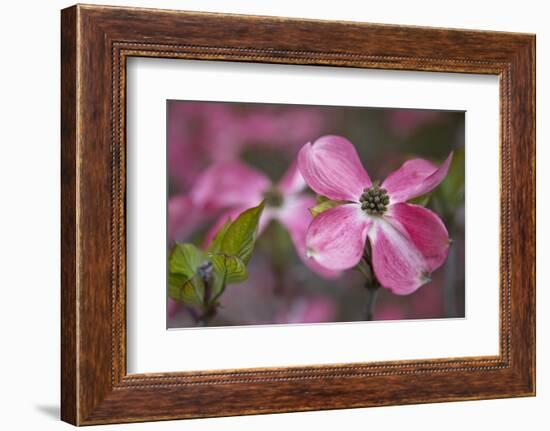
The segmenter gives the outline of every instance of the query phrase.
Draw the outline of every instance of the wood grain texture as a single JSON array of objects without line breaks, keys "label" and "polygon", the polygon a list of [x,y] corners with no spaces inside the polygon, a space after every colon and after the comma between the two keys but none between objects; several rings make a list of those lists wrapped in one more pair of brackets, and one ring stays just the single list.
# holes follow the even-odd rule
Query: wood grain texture
[{"label": "wood grain texture", "polygon": [[61,361],[62,365],[61,376],[61,417],[65,420],[72,423],[77,422],[77,407],[78,403],[77,386],[77,331],[76,266],[76,215],[77,211],[76,196],[76,77],[77,54],[76,49],[76,8],[72,8],[62,14],[61,31],[61,205],[61,253],[62,257],[61,276],[62,289],[61,294]]},{"label": "wood grain texture", "polygon": [[[79,5],[62,11],[62,419],[76,425],[326,409],[535,395],[535,150],[534,133],[535,111],[535,39],[534,35],[229,15]],[[443,358],[430,360],[257,369],[127,375],[125,341],[126,271],[125,250],[126,58],[135,56],[371,68],[493,74],[500,76],[501,135],[500,354],[494,357]]]}]

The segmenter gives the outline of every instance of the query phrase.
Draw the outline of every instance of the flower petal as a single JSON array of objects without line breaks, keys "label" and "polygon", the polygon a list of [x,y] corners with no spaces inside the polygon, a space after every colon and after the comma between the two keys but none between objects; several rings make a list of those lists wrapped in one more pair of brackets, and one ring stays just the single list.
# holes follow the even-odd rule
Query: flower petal
[{"label": "flower petal", "polygon": [[315,198],[305,195],[298,195],[295,197],[287,197],[284,205],[279,212],[274,213],[274,218],[278,219],[283,226],[287,229],[289,233],[297,253],[301,260],[314,272],[327,279],[332,279],[336,278],[340,275],[339,271],[330,270],[322,266],[313,259],[309,258],[306,251],[306,236],[308,228],[313,219],[309,210],[316,202]]},{"label": "flower petal", "polygon": [[306,187],[306,183],[298,168],[298,163],[296,158],[287,170],[278,184],[278,188],[284,195],[298,193]]},{"label": "flower petal", "polygon": [[252,168],[238,161],[228,161],[216,163],[209,167],[197,180],[191,192],[191,196],[196,205],[202,208],[209,209],[217,209],[226,208],[234,206],[244,207],[257,205],[261,202],[263,193],[266,190],[271,186],[271,182],[266,176]]},{"label": "flower petal", "polygon": [[300,151],[298,157],[298,166],[306,182],[316,193],[335,200],[358,201],[365,187],[370,187],[372,183],[367,173],[364,169],[355,148],[352,143],[342,137],[331,135],[327,135],[316,140],[313,144],[307,143]]},{"label": "flower petal", "polygon": [[398,203],[389,207],[388,215],[392,220],[391,222],[395,227],[397,223],[405,230],[416,247],[423,256],[427,264],[428,270],[431,272],[442,266],[447,258],[450,242],[447,229],[441,219],[433,212],[421,206],[404,203]]},{"label": "flower petal", "polygon": [[443,181],[447,174],[453,155],[452,151],[443,164],[438,168],[429,161],[422,159],[415,159],[405,162],[402,166],[387,177],[382,184],[381,187],[387,190],[392,203],[403,202],[426,193],[432,190]]},{"label": "flower petal", "polygon": [[412,293],[421,286],[430,281],[428,265],[422,255],[408,235],[400,229],[395,228],[388,220],[381,218],[375,222],[373,227],[369,232],[369,239],[371,243],[373,267],[376,277],[382,286],[389,289],[396,294],[405,295]]},{"label": "flower petal", "polygon": [[332,270],[344,270],[354,267],[360,260],[363,254],[367,233],[373,221],[360,209],[358,204],[345,204],[325,211],[315,218],[308,228],[306,239],[307,254],[314,259],[321,265]]},{"label": "flower petal", "polygon": [[168,199],[168,209],[167,207],[168,217],[167,235],[170,243],[180,240],[186,237],[191,231],[199,226],[203,220],[209,216],[208,212],[201,210],[194,205],[190,197],[186,195],[179,195]]}]

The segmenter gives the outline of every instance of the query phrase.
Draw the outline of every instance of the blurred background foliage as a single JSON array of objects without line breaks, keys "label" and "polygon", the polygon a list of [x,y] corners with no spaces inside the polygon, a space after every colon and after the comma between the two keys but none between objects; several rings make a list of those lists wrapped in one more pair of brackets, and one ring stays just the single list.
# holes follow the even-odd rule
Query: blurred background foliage
[{"label": "blurred background foliage", "polygon": [[[464,271],[465,164],[464,160],[465,112],[423,110],[206,102],[167,101],[168,185],[168,248],[176,242],[193,242],[200,246],[206,233],[219,216],[194,207],[188,196],[201,172],[215,162],[238,159],[264,173],[274,182],[278,181],[303,145],[325,134],[335,134],[347,137],[356,147],[364,166],[373,180],[382,180],[406,160],[418,157],[425,158],[439,164],[454,150],[454,159],[448,175],[442,184],[430,194],[419,198],[419,202],[438,213],[444,221],[453,242],[446,264],[434,273],[432,281],[410,296],[396,296],[382,288],[374,315],[374,320],[414,319],[464,317],[465,304]],[[258,238],[255,251],[249,266],[249,279],[242,284],[229,286],[220,298],[220,309],[211,326],[355,321],[363,319],[366,293],[360,275],[354,271],[347,271],[336,280],[325,280],[307,268],[297,256],[288,232],[274,220]],[[168,328],[194,326],[185,306],[167,299]]]}]

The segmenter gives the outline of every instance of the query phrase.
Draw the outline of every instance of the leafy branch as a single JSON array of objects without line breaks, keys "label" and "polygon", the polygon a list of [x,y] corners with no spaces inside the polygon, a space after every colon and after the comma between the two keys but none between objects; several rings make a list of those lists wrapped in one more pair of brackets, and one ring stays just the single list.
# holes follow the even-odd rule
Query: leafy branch
[{"label": "leafy branch", "polygon": [[218,304],[218,299],[228,285],[243,282],[248,278],[247,266],[251,258],[257,236],[258,224],[265,205],[263,201],[259,206],[248,209],[240,214],[235,221],[228,220],[219,230],[206,251],[201,250],[191,243],[179,243],[175,245],[170,254],[168,261],[168,296],[174,300],[198,311],[196,320],[197,325],[206,325],[211,318],[216,315]]}]

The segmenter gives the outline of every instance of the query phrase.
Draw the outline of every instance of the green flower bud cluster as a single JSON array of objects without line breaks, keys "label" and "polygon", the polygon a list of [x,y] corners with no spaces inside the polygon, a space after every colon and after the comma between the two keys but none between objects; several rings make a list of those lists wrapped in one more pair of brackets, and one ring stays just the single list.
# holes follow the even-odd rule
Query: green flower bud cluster
[{"label": "green flower bud cluster", "polygon": [[365,188],[359,200],[361,204],[361,208],[370,215],[377,216],[384,214],[390,201],[390,199],[387,193],[387,190],[378,186],[379,185],[375,185],[369,188]]}]

